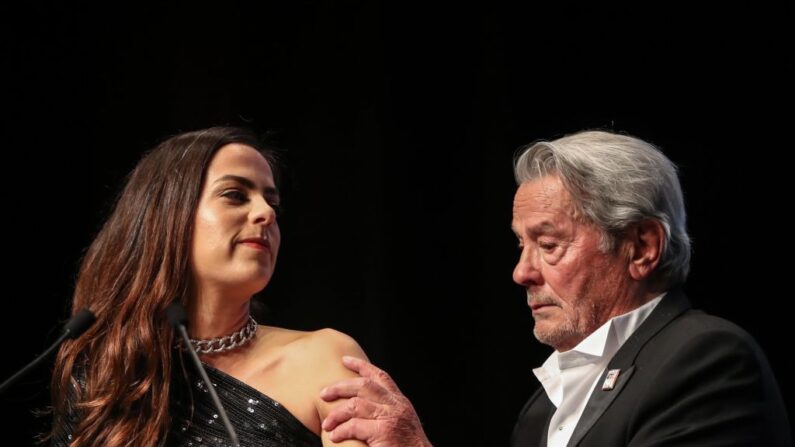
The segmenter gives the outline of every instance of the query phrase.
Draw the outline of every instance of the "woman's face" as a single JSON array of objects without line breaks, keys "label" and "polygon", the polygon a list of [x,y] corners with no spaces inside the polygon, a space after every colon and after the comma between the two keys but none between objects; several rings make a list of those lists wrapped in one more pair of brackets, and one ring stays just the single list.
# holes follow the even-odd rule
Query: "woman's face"
[{"label": "woman's face", "polygon": [[275,265],[280,242],[280,231],[276,220],[279,197],[270,165],[258,151],[249,146],[233,143],[225,146],[216,152],[208,167],[195,217],[191,254],[191,266],[197,286],[202,290],[213,289],[220,291],[252,295],[265,287],[271,278]]}]

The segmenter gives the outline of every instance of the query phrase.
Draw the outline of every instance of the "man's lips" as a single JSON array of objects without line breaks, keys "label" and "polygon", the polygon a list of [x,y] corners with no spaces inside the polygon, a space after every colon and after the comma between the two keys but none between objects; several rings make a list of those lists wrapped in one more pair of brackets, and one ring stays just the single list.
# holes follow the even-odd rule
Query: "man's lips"
[{"label": "man's lips", "polygon": [[534,312],[543,308],[547,307],[556,306],[554,303],[530,303],[530,307],[533,312]]}]

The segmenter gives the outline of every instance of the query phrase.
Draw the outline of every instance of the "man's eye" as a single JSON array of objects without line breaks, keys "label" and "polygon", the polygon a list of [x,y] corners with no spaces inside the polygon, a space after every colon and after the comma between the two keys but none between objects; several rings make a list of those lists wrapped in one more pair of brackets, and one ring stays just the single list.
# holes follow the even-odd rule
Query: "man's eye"
[{"label": "man's eye", "polygon": [[557,246],[557,244],[551,243],[539,243],[539,246],[542,250],[547,251],[553,251]]}]

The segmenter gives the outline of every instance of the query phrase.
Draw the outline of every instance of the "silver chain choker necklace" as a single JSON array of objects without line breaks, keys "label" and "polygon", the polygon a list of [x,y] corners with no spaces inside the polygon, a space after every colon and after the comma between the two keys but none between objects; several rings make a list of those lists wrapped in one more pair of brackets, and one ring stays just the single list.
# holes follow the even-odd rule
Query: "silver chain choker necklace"
[{"label": "silver chain choker necklace", "polygon": [[[197,354],[216,354],[230,351],[245,345],[253,339],[257,331],[258,324],[250,315],[246,324],[237,331],[226,336],[199,340],[190,338],[190,345]],[[183,341],[178,344],[178,348],[185,349]]]}]

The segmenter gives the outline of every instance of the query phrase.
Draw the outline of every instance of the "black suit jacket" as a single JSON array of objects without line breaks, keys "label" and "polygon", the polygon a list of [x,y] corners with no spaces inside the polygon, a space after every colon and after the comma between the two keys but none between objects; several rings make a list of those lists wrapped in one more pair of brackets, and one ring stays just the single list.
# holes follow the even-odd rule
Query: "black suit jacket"
[{"label": "black suit jacket", "polygon": [[[664,297],[651,314],[613,357],[590,397],[569,442],[568,446],[660,446],[664,445],[721,446],[792,446],[791,434],[784,405],[773,375],[764,354],[749,334],[728,321],[692,309],[682,290],[673,290]],[[522,410],[512,436],[512,447],[546,446],[549,421],[555,409],[543,389],[539,387]],[[621,369],[614,390],[603,391],[602,386],[607,370]]]}]

